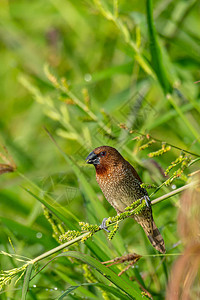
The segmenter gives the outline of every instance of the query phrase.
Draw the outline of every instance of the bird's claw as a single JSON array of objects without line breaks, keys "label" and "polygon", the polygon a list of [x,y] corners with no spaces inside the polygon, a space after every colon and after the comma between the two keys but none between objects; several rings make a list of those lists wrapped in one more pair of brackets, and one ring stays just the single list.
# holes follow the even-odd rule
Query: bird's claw
[{"label": "bird's claw", "polygon": [[142,202],[142,200],[145,200],[146,206],[149,207],[150,207],[150,200],[149,196],[144,196],[142,197],[140,202]]},{"label": "bird's claw", "polygon": [[100,226],[99,227],[107,232],[111,232],[107,229],[106,222],[108,218],[104,218]]}]

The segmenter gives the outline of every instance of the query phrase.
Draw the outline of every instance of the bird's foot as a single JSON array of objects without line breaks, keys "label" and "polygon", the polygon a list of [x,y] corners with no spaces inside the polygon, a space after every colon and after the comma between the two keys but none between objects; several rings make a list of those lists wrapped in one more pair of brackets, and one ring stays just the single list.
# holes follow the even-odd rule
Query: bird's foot
[{"label": "bird's foot", "polygon": [[100,226],[100,228],[108,232],[111,232],[107,229],[106,222],[108,218],[104,218]]},{"label": "bird's foot", "polygon": [[149,207],[150,207],[150,200],[149,196],[143,196],[140,201],[141,204],[143,199],[144,201],[145,199],[146,206]]}]

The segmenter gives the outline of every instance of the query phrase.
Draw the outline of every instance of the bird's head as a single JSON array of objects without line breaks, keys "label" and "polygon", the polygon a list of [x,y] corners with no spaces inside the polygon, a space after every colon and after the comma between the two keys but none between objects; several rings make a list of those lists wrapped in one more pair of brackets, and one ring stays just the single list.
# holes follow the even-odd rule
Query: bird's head
[{"label": "bird's head", "polygon": [[119,152],[114,148],[109,146],[101,146],[97,148],[96,148],[87,156],[86,161],[88,164],[92,164],[95,166],[96,170],[100,172],[105,171],[103,172],[107,171],[115,166],[116,166],[121,162],[123,158]]}]

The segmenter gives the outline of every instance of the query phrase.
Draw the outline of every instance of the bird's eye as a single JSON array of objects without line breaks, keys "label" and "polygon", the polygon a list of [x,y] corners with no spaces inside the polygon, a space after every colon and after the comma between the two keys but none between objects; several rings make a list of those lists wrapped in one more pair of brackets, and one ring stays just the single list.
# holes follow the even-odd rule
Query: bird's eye
[{"label": "bird's eye", "polygon": [[102,157],[106,155],[106,151],[102,151],[100,154],[101,158]]}]

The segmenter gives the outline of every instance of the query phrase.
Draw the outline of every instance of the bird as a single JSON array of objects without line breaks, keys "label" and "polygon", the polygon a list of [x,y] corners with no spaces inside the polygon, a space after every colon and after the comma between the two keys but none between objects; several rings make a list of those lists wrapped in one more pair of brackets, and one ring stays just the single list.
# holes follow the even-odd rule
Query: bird
[{"label": "bird", "polygon": [[[93,164],[96,170],[96,180],[108,202],[112,205],[118,214],[124,212],[126,207],[131,205],[135,201],[144,199],[146,204],[142,211],[139,214],[131,216],[143,229],[153,247],[157,250],[162,253],[166,252],[164,240],[155,223],[153,217],[150,198],[145,188],[141,187],[142,181],[134,167],[114,148],[109,146],[101,146],[96,148],[87,156],[86,161],[89,164]],[[108,231],[105,222],[107,219],[105,218],[102,223],[101,228]]]}]

